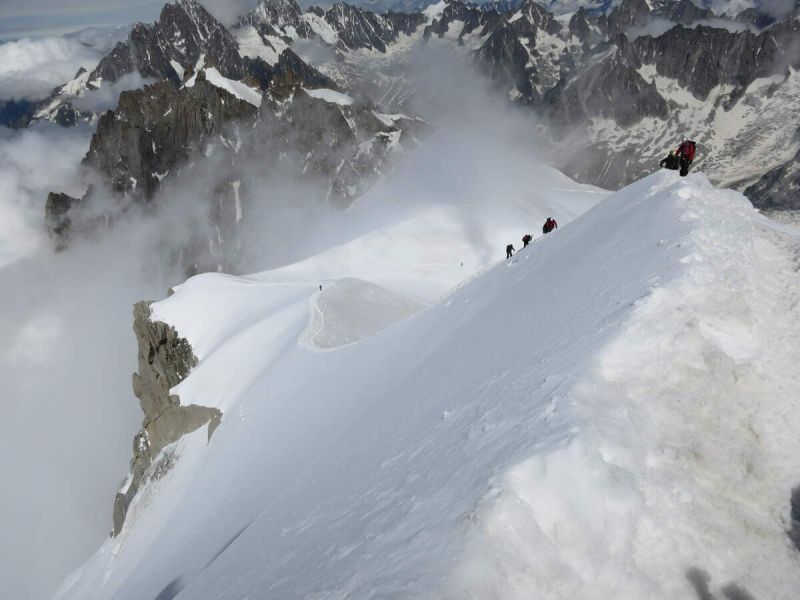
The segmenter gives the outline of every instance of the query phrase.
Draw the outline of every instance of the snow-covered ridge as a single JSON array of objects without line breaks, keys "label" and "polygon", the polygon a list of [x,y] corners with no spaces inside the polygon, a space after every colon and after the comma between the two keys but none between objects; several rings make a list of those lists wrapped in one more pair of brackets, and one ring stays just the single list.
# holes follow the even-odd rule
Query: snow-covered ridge
[{"label": "snow-covered ridge", "polygon": [[[192,279],[153,309],[156,317],[172,322],[196,349],[201,364],[181,385],[181,401],[209,405],[222,400],[226,413],[210,445],[194,435],[177,444],[178,463],[133,510],[125,530],[65,585],[60,598],[153,598],[166,588],[192,598],[424,597],[673,599],[694,596],[690,573],[706,572],[713,592],[732,583],[757,598],[794,599],[800,582],[798,555],[788,539],[790,493],[800,478],[798,443],[800,381],[794,376],[798,344],[797,274],[792,266],[799,239],[768,225],[739,193],[714,189],[701,173],[683,179],[664,171],[614,194],[584,215],[476,277],[421,312],[359,342],[321,353],[301,341],[321,297],[338,284],[322,278],[333,273],[370,279],[384,246],[340,248],[287,269],[241,278],[207,274]],[[406,278],[385,270],[382,288],[411,289]],[[431,251],[444,240],[417,238]]]}]

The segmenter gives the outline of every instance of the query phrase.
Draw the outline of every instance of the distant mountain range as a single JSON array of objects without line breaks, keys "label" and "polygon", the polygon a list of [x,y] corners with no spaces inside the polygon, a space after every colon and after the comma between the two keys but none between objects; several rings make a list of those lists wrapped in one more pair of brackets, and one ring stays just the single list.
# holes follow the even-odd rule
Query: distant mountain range
[{"label": "distant mountain range", "polygon": [[[216,186],[218,234],[204,257],[192,256],[186,267],[198,271],[237,263],[229,252],[241,212],[239,184],[247,175],[236,171],[253,138],[267,144],[278,159],[270,168],[285,169],[288,160],[298,168],[297,178],[324,182],[322,193],[330,202],[347,205],[391,167],[393,154],[412,148],[430,125],[415,114],[411,51],[435,40],[469,57],[496,93],[537,119],[539,133],[547,139],[553,164],[577,179],[613,189],[655,170],[660,159],[686,134],[699,142],[696,166],[718,183],[745,189],[759,207],[800,208],[794,189],[800,143],[800,55],[789,50],[800,45],[798,10],[779,21],[752,9],[726,19],[687,0],[623,0],[606,14],[582,9],[560,17],[531,0],[480,6],[449,0],[412,12],[377,12],[343,3],[304,10],[293,0],[264,0],[234,26],[226,29],[197,0],[182,0],[166,5],[154,25],[136,24],[91,72],[83,70],[38,105],[7,105],[5,115],[19,126],[49,120],[66,126],[86,120],[98,128],[85,159],[87,193],[80,200],[53,193],[47,205],[50,230],[60,246],[79,228],[79,214],[97,190],[106,188],[132,202],[152,202],[163,184],[186,172],[213,146],[232,168]],[[82,108],[78,100],[132,75],[156,82],[142,90],[123,92],[116,110],[99,115]],[[310,42],[328,49],[326,54],[303,52]],[[242,130],[261,130],[260,136],[239,137]]]}]

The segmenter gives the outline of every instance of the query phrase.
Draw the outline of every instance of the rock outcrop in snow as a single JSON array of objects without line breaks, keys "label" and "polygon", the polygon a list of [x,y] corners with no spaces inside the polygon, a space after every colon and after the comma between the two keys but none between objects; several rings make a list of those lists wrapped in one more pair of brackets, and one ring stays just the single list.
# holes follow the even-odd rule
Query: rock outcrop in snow
[{"label": "rock outcrop in snow", "polygon": [[122,530],[129,507],[140,487],[146,480],[163,476],[171,465],[171,457],[163,451],[186,435],[208,425],[208,440],[221,421],[222,413],[219,409],[195,405],[181,405],[180,398],[170,390],[186,378],[197,363],[190,344],[172,326],[151,319],[149,302],[140,302],[135,305],[133,313],[133,329],[138,343],[138,371],[133,376],[133,390],[140,403],[144,416],[141,430],[134,437],[131,471],[123,487],[115,497],[113,512],[113,534],[118,535]]}]

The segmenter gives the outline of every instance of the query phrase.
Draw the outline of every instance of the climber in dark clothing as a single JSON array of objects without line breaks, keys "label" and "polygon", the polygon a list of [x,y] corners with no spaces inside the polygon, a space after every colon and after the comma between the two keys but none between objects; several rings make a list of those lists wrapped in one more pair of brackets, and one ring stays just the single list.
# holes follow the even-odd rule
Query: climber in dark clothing
[{"label": "climber in dark clothing", "polygon": [[669,155],[665,158],[659,163],[661,168],[665,168],[671,170],[678,170],[680,161],[679,157],[675,153],[674,151],[670,151]]},{"label": "climber in dark clothing", "polygon": [[511,258],[515,250],[513,244],[510,244],[506,246],[507,259]]},{"label": "climber in dark clothing", "polygon": [[681,176],[685,176],[688,174],[689,168],[695,158],[696,146],[696,142],[692,141],[687,138],[684,138],[676,152],[679,161],[680,173]]},{"label": "climber in dark clothing", "polygon": [[529,234],[527,234],[522,237],[523,247],[527,247],[527,246],[532,240],[532,236]]},{"label": "climber in dark clothing", "polygon": [[542,230],[544,234],[547,234],[554,230],[558,228],[557,222],[551,217],[549,217],[544,224]]}]

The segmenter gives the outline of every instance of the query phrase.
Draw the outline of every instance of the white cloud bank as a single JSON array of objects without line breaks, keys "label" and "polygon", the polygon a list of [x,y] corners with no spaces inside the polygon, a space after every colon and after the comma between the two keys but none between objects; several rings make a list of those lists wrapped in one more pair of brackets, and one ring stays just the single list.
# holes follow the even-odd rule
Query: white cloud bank
[{"label": "white cloud bank", "polygon": [[26,38],[0,45],[0,99],[19,99],[40,100],[45,98],[58,86],[72,79],[81,67],[91,69],[97,64],[102,56],[98,50],[86,46],[77,39],[60,37],[48,37],[50,38],[31,39]]}]

